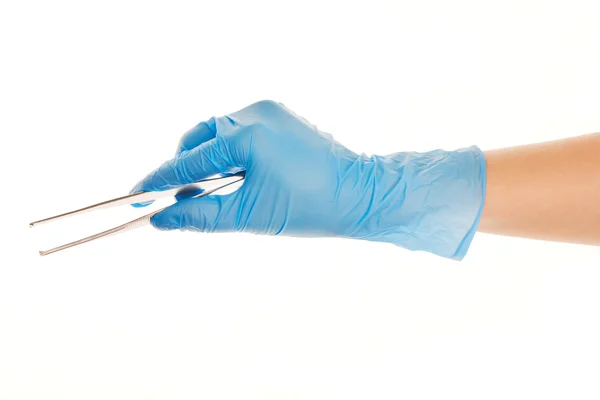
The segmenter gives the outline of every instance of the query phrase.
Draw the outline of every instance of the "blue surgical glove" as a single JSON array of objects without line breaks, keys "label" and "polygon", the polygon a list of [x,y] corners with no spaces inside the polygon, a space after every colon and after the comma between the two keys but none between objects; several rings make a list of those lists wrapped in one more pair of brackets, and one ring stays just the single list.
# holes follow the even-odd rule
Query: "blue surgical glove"
[{"label": "blue surgical glove", "polygon": [[166,162],[139,182],[132,191],[160,191],[196,181],[215,174],[228,174],[246,170],[245,182],[237,191],[229,194],[183,199],[154,216],[151,221],[154,226],[162,230],[177,229],[210,232],[249,232],[258,234],[318,237],[341,237],[392,243],[410,250],[423,250],[445,257],[459,260],[464,257],[475,233],[483,207],[485,191],[485,160],[483,154],[476,146],[455,151],[404,152],[381,156],[368,156],[351,151],[282,105],[272,101],[261,101],[234,113],[202,122],[185,134],[180,142],[176,157]]}]

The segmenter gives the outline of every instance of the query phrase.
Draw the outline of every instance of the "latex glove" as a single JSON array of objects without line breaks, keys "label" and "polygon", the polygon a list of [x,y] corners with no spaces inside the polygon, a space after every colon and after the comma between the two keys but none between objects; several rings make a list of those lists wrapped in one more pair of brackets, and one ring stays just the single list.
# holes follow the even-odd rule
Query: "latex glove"
[{"label": "latex glove", "polygon": [[207,232],[248,232],[260,234],[320,237],[341,237],[393,243],[411,250],[424,250],[447,258],[462,259],[466,253],[477,227],[484,201],[485,181],[485,158],[477,146],[450,152],[439,150],[425,153],[407,152],[381,156],[358,155],[335,141],[331,135],[321,131],[280,104],[272,101],[261,101],[232,114],[202,122],[182,137],[176,157],[166,162],[138,183],[131,192],[165,190],[202,179],[214,174],[246,171],[245,181],[238,190],[230,194],[183,199],[151,218],[152,225],[160,229],[177,229]]}]

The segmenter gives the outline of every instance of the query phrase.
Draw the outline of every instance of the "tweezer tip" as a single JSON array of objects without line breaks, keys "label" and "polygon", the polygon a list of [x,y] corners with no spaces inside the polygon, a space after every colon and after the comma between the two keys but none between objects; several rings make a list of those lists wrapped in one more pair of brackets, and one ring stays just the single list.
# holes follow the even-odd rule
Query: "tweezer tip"
[{"label": "tweezer tip", "polygon": [[45,252],[43,251],[39,251],[39,255],[42,256],[46,255],[45,254]]},{"label": "tweezer tip", "polygon": [[34,227],[34,223],[32,222],[33,223],[29,223],[29,227],[31,228]]}]

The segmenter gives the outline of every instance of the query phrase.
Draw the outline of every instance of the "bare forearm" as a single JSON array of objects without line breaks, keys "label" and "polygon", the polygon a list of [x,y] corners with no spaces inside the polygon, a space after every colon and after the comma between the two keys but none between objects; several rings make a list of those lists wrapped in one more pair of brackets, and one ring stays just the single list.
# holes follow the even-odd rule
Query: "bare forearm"
[{"label": "bare forearm", "polygon": [[600,134],[592,134],[550,142],[489,151],[485,152],[487,167],[487,177],[486,200],[479,228],[483,232],[556,241],[600,245]]}]

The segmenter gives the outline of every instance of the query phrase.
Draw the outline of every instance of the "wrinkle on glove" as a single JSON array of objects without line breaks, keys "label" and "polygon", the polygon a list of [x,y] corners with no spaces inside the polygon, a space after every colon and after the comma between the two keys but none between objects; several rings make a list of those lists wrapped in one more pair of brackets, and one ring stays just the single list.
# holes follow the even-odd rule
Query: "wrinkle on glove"
[{"label": "wrinkle on glove", "polygon": [[475,146],[454,151],[437,150],[425,153],[403,152],[382,156],[369,156],[354,153],[282,105],[272,101],[261,101],[232,114],[202,122],[186,133],[180,141],[175,158],[166,162],[139,182],[131,192],[164,190],[203,179],[215,174],[230,174],[245,170],[247,175],[240,189],[230,194],[193,198],[191,193],[150,219],[153,225],[162,230],[177,229],[210,232],[248,232],[257,234],[320,237],[334,236],[392,243],[410,250],[419,250],[458,260],[465,256],[476,231],[484,204],[486,167],[483,153]]}]

